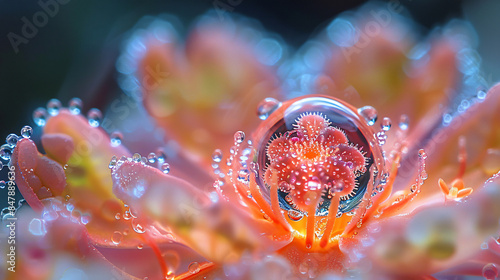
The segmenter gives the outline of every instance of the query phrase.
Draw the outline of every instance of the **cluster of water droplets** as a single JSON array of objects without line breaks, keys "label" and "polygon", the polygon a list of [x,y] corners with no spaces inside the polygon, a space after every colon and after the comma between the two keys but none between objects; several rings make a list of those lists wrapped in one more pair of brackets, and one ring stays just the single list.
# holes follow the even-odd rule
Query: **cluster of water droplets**
[{"label": "cluster of water droplets", "polygon": [[[32,127],[28,126],[24,126],[21,130],[19,136],[13,133],[9,134],[6,138],[6,143],[0,146],[0,170],[2,170],[4,166],[10,163],[11,157],[14,150],[16,146],[18,141],[24,138],[31,138],[33,131]],[[0,180],[0,188],[5,188],[5,182]]]},{"label": "cluster of water droplets", "polygon": [[[47,122],[50,117],[57,116],[60,112],[62,108],[62,103],[57,99],[52,99],[48,101],[46,108],[42,107],[37,108],[33,113],[33,118],[34,122],[37,126],[41,127],[45,126]],[[99,127],[102,122],[103,116],[100,110],[95,108],[91,108],[87,113],[87,118],[90,125],[94,127]],[[72,98],[68,103],[68,109],[71,114],[78,115],[82,113],[83,103],[81,99],[77,98]]]},{"label": "cluster of water droplets", "polygon": [[147,157],[142,156],[138,153],[134,153],[132,157],[123,156],[119,159],[115,156],[112,157],[108,166],[109,170],[119,166],[126,161],[140,163],[158,168],[160,170],[165,174],[168,174],[170,171],[170,164],[166,162],[167,157],[166,153],[163,148],[158,148],[156,152],[149,153]]}]

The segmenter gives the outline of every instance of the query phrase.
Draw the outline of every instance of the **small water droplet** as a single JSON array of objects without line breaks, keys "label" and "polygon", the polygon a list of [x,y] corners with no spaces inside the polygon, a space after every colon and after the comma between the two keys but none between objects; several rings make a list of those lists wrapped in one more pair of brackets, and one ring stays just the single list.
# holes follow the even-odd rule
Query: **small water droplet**
[{"label": "small water droplet", "polygon": [[147,158],[148,158],[149,163],[155,163],[157,159],[156,156],[156,154],[154,153],[150,153]]},{"label": "small water droplet", "polygon": [[384,117],[381,124],[381,127],[383,131],[389,131],[392,125],[391,119],[387,117]]},{"label": "small water droplet", "polygon": [[163,148],[158,148],[156,152],[157,159],[160,164],[165,162],[167,158],[165,151],[164,152]]},{"label": "small water droplet", "polygon": [[424,149],[420,149],[418,152],[419,157],[424,158],[422,159],[426,159],[427,158],[427,154],[425,153]]},{"label": "small water droplet", "polygon": [[387,137],[387,136],[384,131],[381,131],[376,134],[376,137],[380,146],[384,145],[386,143]]},{"label": "small water droplet", "polygon": [[491,263],[487,263],[483,268],[482,273],[483,277],[487,280],[493,280],[497,278],[498,276],[498,269],[495,264]]},{"label": "small water droplet", "polygon": [[234,134],[234,138],[235,144],[240,144],[244,141],[245,137],[245,133],[242,131],[238,131]]},{"label": "small water droplet", "polygon": [[93,108],[89,110],[87,114],[87,118],[89,123],[92,127],[98,127],[100,124],[102,120],[102,114],[100,110],[95,108]]},{"label": "small water droplet", "polygon": [[304,214],[296,210],[290,209],[289,211],[288,209],[288,214],[289,218],[293,221],[299,221],[303,218]]},{"label": "small water droplet", "polygon": [[138,163],[139,162],[141,161],[141,155],[138,153],[134,153],[132,157],[132,159],[133,161]]},{"label": "small water droplet", "polygon": [[138,244],[137,247],[139,249],[143,249],[144,245],[143,247],[143,244]]},{"label": "small water droplet", "polygon": [[21,130],[21,136],[24,138],[30,138],[32,135],[33,131],[32,127],[28,126],[24,126]]},{"label": "small water droplet", "polygon": [[142,234],[146,232],[146,228],[140,224],[137,220],[138,219],[132,219],[132,227],[134,231],[140,234]]},{"label": "small water droplet", "polygon": [[165,280],[174,280],[175,276],[175,273],[171,271],[169,271],[165,277]]},{"label": "small water droplet", "polygon": [[116,245],[120,244],[123,236],[119,231],[115,231],[112,235],[111,239],[114,244]]},{"label": "small water droplet", "polygon": [[215,162],[221,162],[222,158],[222,151],[220,149],[216,149],[212,155],[212,160]]},{"label": "small water droplet", "polygon": [[38,108],[33,112],[33,119],[35,124],[40,127],[45,126],[47,120],[48,114],[45,108],[40,108],[42,107]]},{"label": "small water droplet", "polygon": [[111,146],[116,147],[120,145],[121,145],[123,137],[122,133],[118,131],[114,131],[110,136]]},{"label": "small water droplet", "polygon": [[6,143],[12,147],[16,146],[17,142],[18,142],[19,138],[16,134],[9,134],[6,138]]},{"label": "small water droplet", "polygon": [[170,165],[167,163],[163,163],[161,166],[161,171],[166,174],[168,174],[170,171]]},{"label": "small water droplet", "polygon": [[116,166],[117,162],[117,157],[115,156],[113,156],[110,161],[109,165],[108,166],[109,169],[111,169]]},{"label": "small water droplet", "polygon": [[69,105],[68,103],[70,113],[75,115],[80,114],[83,106],[83,103],[81,99],[79,98],[73,98],[69,101]]},{"label": "small water droplet", "polygon": [[11,145],[5,144],[0,147],[0,158],[1,158],[6,161],[9,161],[11,157],[12,153],[12,151],[10,146]]},{"label": "small water droplet", "polygon": [[376,109],[371,106],[365,106],[358,109],[358,113],[364,118],[368,125],[372,126],[373,125],[374,125],[378,118]]},{"label": "small water droplet", "polygon": [[115,215],[115,219],[118,220],[120,220],[121,215],[119,214],[121,213],[116,213]]},{"label": "small water droplet", "polygon": [[261,101],[258,105],[257,109],[257,113],[258,117],[262,120],[266,120],[273,112],[281,106],[281,102],[273,98],[265,98],[265,99]]},{"label": "small water droplet", "polygon": [[477,94],[478,99],[484,100],[486,98],[487,94],[488,93],[484,90],[479,90]]},{"label": "small water droplet", "polygon": [[200,266],[198,262],[193,262],[191,263],[190,263],[188,268],[190,273],[195,274],[199,272],[200,270]]},{"label": "small water droplet", "polygon": [[0,189],[4,189],[6,185],[6,182],[3,180],[1,180],[0,183]]},{"label": "small water droplet", "polygon": [[58,115],[60,110],[62,106],[61,102],[57,99],[51,99],[47,104],[47,111],[51,116],[55,116]]},{"label": "small water droplet", "polygon": [[402,131],[406,131],[408,129],[409,125],[409,117],[407,115],[403,114],[404,115],[401,115],[399,123],[399,127]]}]

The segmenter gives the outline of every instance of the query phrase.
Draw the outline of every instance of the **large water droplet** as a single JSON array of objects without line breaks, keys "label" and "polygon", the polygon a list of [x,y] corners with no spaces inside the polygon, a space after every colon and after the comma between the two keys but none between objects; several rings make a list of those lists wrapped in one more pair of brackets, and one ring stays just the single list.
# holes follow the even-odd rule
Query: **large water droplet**
[{"label": "large water droplet", "polygon": [[265,99],[261,101],[258,105],[257,110],[257,114],[260,119],[263,120],[267,119],[273,112],[281,106],[281,102],[273,98],[265,98]]},{"label": "large water droplet", "polygon": [[33,130],[30,126],[24,126],[21,130],[21,136],[24,138],[30,138],[32,136]]},{"label": "large water droplet", "polygon": [[40,127],[45,125],[46,123],[48,114],[45,108],[40,108],[42,107],[38,108],[33,112],[33,119],[35,124]]},{"label": "large water droplet", "polygon": [[358,113],[364,118],[368,125],[372,126],[373,125],[374,125],[378,118],[376,109],[371,106],[365,106],[358,109]]},{"label": "large water droplet", "polygon": [[100,124],[102,120],[102,114],[100,110],[95,108],[93,108],[88,111],[87,116],[89,124],[93,127],[98,127]]},{"label": "large water droplet", "polygon": [[69,101],[69,105],[68,103],[70,113],[75,114],[75,115],[80,114],[83,106],[83,103],[81,99],[79,98],[73,98]]},{"label": "large water droplet", "polygon": [[116,147],[120,145],[121,145],[123,137],[122,133],[118,131],[114,131],[110,136],[110,138],[111,146]]},{"label": "large water droplet", "polygon": [[57,99],[51,99],[47,104],[47,111],[51,116],[55,116],[58,115],[60,110],[62,106],[61,102]]},{"label": "large water droplet", "polygon": [[237,131],[234,135],[235,146],[236,144],[240,144],[244,141],[245,137],[245,133],[242,131]]},{"label": "large water droplet", "polygon": [[19,138],[16,134],[9,134],[6,138],[6,143],[12,147],[16,146],[17,142],[18,142]]}]

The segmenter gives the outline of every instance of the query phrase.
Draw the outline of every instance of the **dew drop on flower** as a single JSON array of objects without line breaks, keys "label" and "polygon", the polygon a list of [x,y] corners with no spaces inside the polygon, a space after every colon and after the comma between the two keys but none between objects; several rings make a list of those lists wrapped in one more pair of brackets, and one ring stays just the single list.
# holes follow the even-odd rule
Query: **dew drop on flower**
[{"label": "dew drop on flower", "polygon": [[0,189],[4,189],[6,185],[5,181],[3,180],[1,180],[0,183]]},{"label": "dew drop on flower", "polygon": [[110,138],[111,146],[116,147],[120,145],[121,145],[123,137],[122,133],[118,131],[114,131],[110,136]]},{"label": "dew drop on flower", "polygon": [[365,106],[358,109],[358,113],[364,118],[367,124],[371,126],[374,125],[378,118],[376,109],[371,106]]},{"label": "dew drop on flower", "polygon": [[384,145],[386,143],[387,137],[387,136],[384,131],[381,131],[376,134],[376,137],[380,146]]},{"label": "dew drop on flower", "polygon": [[219,163],[217,162],[221,162],[222,158],[222,151],[220,149],[216,149],[212,155],[212,159],[213,161]]},{"label": "dew drop on flower", "polygon": [[165,152],[162,148],[158,148],[156,152],[157,159],[159,163],[163,163],[165,162],[167,157]]},{"label": "dew drop on flower", "polygon": [[137,247],[137,249],[143,249],[144,245],[143,247],[143,244],[138,244]]},{"label": "dew drop on flower", "polygon": [[19,138],[16,134],[9,134],[6,138],[6,143],[12,147],[16,146],[17,142],[18,142]]},{"label": "dew drop on flower", "polygon": [[493,280],[497,278],[498,274],[498,269],[495,264],[491,263],[487,263],[483,268],[482,273],[483,277],[487,280]]},{"label": "dew drop on flower", "polygon": [[75,115],[80,114],[83,106],[83,103],[81,99],[79,98],[72,98],[69,102],[68,104],[70,113]]},{"label": "dew drop on flower", "polygon": [[381,124],[381,127],[383,131],[389,131],[391,127],[392,123],[391,124],[391,119],[387,117],[384,117]]},{"label": "dew drop on flower", "polygon": [[[315,214],[319,216],[327,216],[332,196],[326,191],[335,187],[332,183],[332,175],[338,182],[345,181],[349,186],[341,190],[347,192],[338,195],[342,197],[338,209],[339,213],[346,213],[358,206],[367,190],[371,174],[370,167],[376,166],[379,170],[374,181],[379,183],[382,172],[385,168],[385,163],[381,148],[377,145],[371,145],[370,142],[377,142],[374,131],[366,123],[366,119],[344,102],[336,99],[325,97],[304,97],[282,103],[283,108],[278,116],[264,120],[261,125],[262,129],[253,137],[255,148],[255,161],[260,168],[251,168],[256,174],[256,182],[266,197],[270,191],[268,179],[273,174],[278,175],[278,184],[279,204],[291,220],[298,220],[302,219],[306,210],[306,202],[310,204],[314,199],[321,199],[325,203],[318,203]],[[331,153],[338,153],[337,157],[325,162],[321,160],[327,150]],[[334,149],[329,143],[336,139],[343,144]],[[348,176],[338,175],[335,168],[343,168]],[[312,197],[306,194],[313,192],[320,194]],[[320,146],[310,146],[310,143],[316,143]],[[307,154],[300,151],[307,150]]]},{"label": "dew drop on flower", "polygon": [[157,160],[156,154],[154,153],[150,153],[147,158],[150,164],[151,163],[155,163]]},{"label": "dew drop on flower", "polygon": [[57,99],[52,99],[48,101],[47,106],[47,111],[51,116],[55,116],[58,115],[60,110],[62,106],[61,102]]},{"label": "dew drop on flower", "polygon": [[258,105],[257,109],[257,113],[258,117],[262,120],[266,120],[275,110],[281,106],[281,102],[273,98],[265,98],[265,99],[261,101]]},{"label": "dew drop on flower", "polygon": [[47,116],[48,114],[45,108],[40,108],[42,107],[38,108],[33,112],[33,119],[35,124],[40,127],[45,126],[47,120]]},{"label": "dew drop on flower", "polygon": [[11,145],[5,144],[0,147],[0,158],[1,158],[6,161],[9,161],[11,157],[12,153],[12,151],[10,146]]},{"label": "dew drop on flower", "polygon": [[137,219],[132,219],[132,227],[134,231],[140,234],[145,233],[146,229],[143,225],[139,224],[139,221],[138,223]]},{"label": "dew drop on flower", "polygon": [[24,138],[30,138],[32,135],[33,131],[32,127],[28,126],[24,126],[21,130],[21,136]]},{"label": "dew drop on flower", "polygon": [[419,157],[422,157],[420,158],[426,159],[427,157],[427,155],[423,149],[420,149],[418,152]]},{"label": "dew drop on flower", "polygon": [[133,161],[138,163],[139,162],[141,161],[141,155],[138,153],[134,153],[132,157],[132,159]]},{"label": "dew drop on flower", "polygon": [[109,165],[108,166],[109,169],[111,169],[116,166],[117,162],[117,157],[115,156],[113,156],[110,161]]},{"label": "dew drop on flower", "polygon": [[190,273],[195,274],[199,272],[200,270],[200,266],[198,262],[193,262],[189,264],[188,268]]},{"label": "dew drop on flower", "polygon": [[89,123],[92,127],[97,127],[101,124],[102,118],[102,114],[100,110],[95,108],[93,108],[89,110],[87,114],[87,118]]},{"label": "dew drop on flower", "polygon": [[406,131],[408,129],[409,125],[409,117],[407,115],[403,114],[404,115],[401,115],[399,123],[399,127],[402,131]]},{"label": "dew drop on flower", "polygon": [[123,236],[119,231],[115,231],[112,235],[111,239],[114,244],[116,245],[120,244]]},{"label": "dew drop on flower", "polygon": [[234,138],[235,144],[240,144],[244,141],[245,137],[245,133],[242,131],[238,131],[234,134]]},{"label": "dew drop on flower", "polygon": [[487,92],[484,90],[479,90],[477,93],[477,98],[481,100],[484,100],[486,98]]},{"label": "dew drop on flower", "polygon": [[166,174],[168,174],[170,171],[170,165],[167,163],[163,163],[161,166],[161,171]]}]

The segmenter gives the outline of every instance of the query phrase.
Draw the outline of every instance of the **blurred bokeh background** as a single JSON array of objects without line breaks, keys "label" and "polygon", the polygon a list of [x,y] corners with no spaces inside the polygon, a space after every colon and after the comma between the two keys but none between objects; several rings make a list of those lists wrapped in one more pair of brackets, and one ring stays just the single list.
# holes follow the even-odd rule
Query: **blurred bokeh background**
[{"label": "blurred bokeh background", "polygon": [[[33,16],[42,9],[38,0],[0,0],[0,90],[1,96],[0,125],[0,139],[13,132],[18,134],[21,127],[32,122],[32,113],[35,108],[45,105],[50,98],[60,98],[64,105],[71,97],[80,97],[84,102],[84,112],[93,106],[104,110],[109,102],[121,93],[116,82],[115,61],[119,54],[121,45],[128,32],[141,17],[146,15],[171,14],[177,16],[186,27],[197,17],[208,10],[232,3],[224,12],[238,14],[257,19],[266,30],[280,35],[295,50],[323,28],[339,13],[354,9],[368,1],[320,0],[303,1],[277,0],[215,0],[181,1],[159,0],[149,1],[127,0],[110,0],[106,1],[90,0],[60,0],[58,11],[48,18],[47,23],[38,29],[35,35],[19,45],[16,53],[9,39],[9,33],[22,34],[23,19],[33,20]],[[483,58],[483,68],[486,80],[490,83],[500,80],[500,16],[500,1],[492,0],[479,1],[469,0],[393,0],[385,2],[399,2],[408,10],[408,14],[420,25],[423,33],[454,18],[468,19],[479,33],[479,52]],[[43,4],[49,1],[41,0]]]}]

